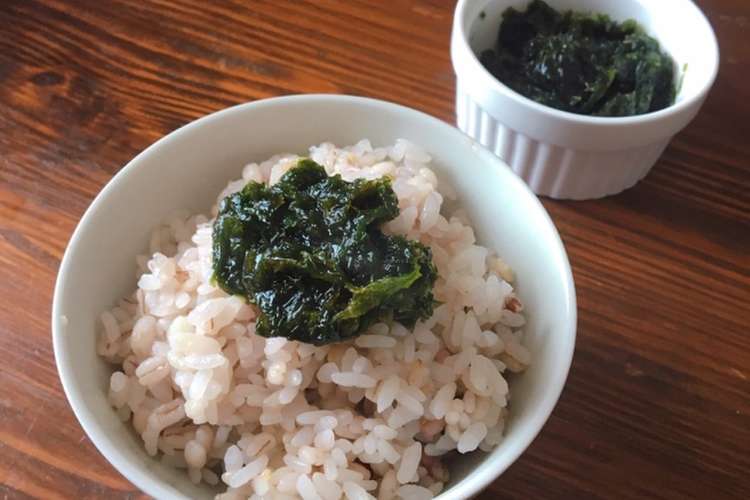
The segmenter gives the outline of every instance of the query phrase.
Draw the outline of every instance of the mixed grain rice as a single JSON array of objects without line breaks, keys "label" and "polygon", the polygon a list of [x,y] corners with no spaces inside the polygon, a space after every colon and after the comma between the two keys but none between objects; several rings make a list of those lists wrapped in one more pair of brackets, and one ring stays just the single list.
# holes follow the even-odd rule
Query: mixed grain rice
[{"label": "mixed grain rice", "polygon": [[[110,378],[109,399],[123,421],[132,423],[150,455],[159,455],[163,462],[186,469],[191,481],[223,486],[217,500],[302,498],[306,500],[427,499],[441,491],[449,476],[440,459],[447,454],[491,449],[501,441],[509,396],[505,374],[524,370],[531,358],[520,342],[524,323],[520,302],[513,294],[511,270],[499,257],[477,243],[468,220],[459,210],[447,218],[440,214],[443,198],[455,198],[449,187],[440,184],[429,166],[430,156],[404,139],[389,147],[375,149],[365,140],[344,149],[327,143],[309,148],[311,158],[346,180],[390,176],[399,201],[400,215],[385,226],[385,231],[417,239],[431,247],[439,275],[433,292],[440,304],[431,319],[418,323],[412,333],[400,324],[377,324],[353,341],[319,347],[280,338],[265,338],[254,335],[256,308],[212,285],[211,218],[204,216],[175,216],[153,233],[149,256],[138,256],[138,290],[100,318],[103,326],[97,352],[119,368]],[[249,180],[274,183],[293,165],[296,155],[279,155],[259,164],[251,163],[242,170],[242,179],[230,183],[217,199],[240,189]]]}]

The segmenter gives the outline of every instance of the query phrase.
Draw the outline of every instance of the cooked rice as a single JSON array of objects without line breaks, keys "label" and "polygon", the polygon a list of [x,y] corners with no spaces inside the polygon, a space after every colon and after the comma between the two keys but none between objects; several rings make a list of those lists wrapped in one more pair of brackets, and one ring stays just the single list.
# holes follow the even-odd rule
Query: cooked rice
[{"label": "cooked rice", "polygon": [[[318,347],[280,338],[265,339],[254,334],[257,310],[239,297],[229,296],[212,283],[211,219],[206,216],[175,216],[153,232],[148,256],[138,256],[138,289],[111,311],[102,312],[98,353],[119,368],[110,378],[109,400],[123,421],[129,421],[142,438],[147,452],[176,467],[185,468],[192,482],[221,483],[226,491],[216,499],[252,498],[355,499],[427,499],[440,492],[449,476],[439,457],[454,452],[489,451],[501,441],[510,393],[504,374],[523,370],[531,360],[521,341],[524,318],[512,287],[513,273],[490,249],[477,245],[472,228],[461,211],[449,216],[439,213],[444,198],[455,198],[448,186],[441,185],[429,166],[430,156],[408,141],[398,140],[393,146],[376,149],[366,140],[342,149],[328,143],[310,148],[310,156],[332,174],[338,173],[346,180],[389,176],[399,200],[400,215],[385,225],[385,231],[417,239],[431,247],[439,275],[433,292],[440,304],[429,321],[419,322],[411,333],[399,323],[373,325],[366,334],[348,342]],[[230,182],[218,199],[242,188],[249,180],[274,183],[295,163],[296,155],[281,155],[243,167],[241,180]]]}]

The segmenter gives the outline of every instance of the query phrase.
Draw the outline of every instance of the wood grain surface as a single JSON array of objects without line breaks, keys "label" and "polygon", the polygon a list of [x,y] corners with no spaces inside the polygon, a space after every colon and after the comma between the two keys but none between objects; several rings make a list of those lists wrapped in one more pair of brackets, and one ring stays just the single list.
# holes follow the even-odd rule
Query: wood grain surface
[{"label": "wood grain surface", "polygon": [[[0,373],[0,498],[142,498],[142,494],[103,459],[82,431],[64,397],[54,364],[49,323],[53,286],[59,262],[76,222],[101,187],[133,156],[161,136],[202,115],[238,103],[282,94],[324,92],[364,95],[402,103],[454,122],[454,79],[447,49],[454,2],[448,0],[246,1],[157,0],[131,1],[1,0],[0,5]],[[486,499],[645,498],[668,499],[750,499],[750,83],[750,3],[746,0],[698,0],[717,32],[722,50],[719,79],[698,118],[675,139],[647,179],[621,195],[587,203],[543,200],[561,233],[572,263],[579,301],[579,332],[576,354],[566,389],[548,424],[527,452],[479,498]]]}]

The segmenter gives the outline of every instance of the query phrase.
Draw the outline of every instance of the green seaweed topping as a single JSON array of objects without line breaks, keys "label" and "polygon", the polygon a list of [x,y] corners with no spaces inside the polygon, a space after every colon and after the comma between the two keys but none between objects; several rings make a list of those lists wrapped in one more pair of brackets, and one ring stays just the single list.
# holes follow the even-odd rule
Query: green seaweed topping
[{"label": "green seaweed topping", "polygon": [[388,179],[344,181],[339,175],[328,176],[323,167],[309,159],[301,159],[273,187],[251,181],[242,190],[222,199],[213,228],[213,267],[215,280],[226,292],[243,296],[259,307],[261,313],[256,325],[256,333],[267,337],[280,336],[317,345],[345,340],[357,336],[373,323],[381,321],[397,321],[410,328],[420,319],[427,319],[432,313],[434,300],[432,290],[437,275],[429,248],[400,236],[385,235],[379,227],[399,214],[398,201]]},{"label": "green seaweed topping", "polygon": [[617,23],[605,15],[570,11],[558,12],[541,0],[533,0],[524,12],[511,8],[505,10],[494,50],[484,51],[480,57],[482,64],[498,79],[517,92],[539,103],[562,110],[580,114],[603,116],[628,116],[642,114],[665,108],[674,103],[676,92],[674,81],[674,63],[670,56],[661,50],[658,41],[647,35],[639,24],[633,20]]}]

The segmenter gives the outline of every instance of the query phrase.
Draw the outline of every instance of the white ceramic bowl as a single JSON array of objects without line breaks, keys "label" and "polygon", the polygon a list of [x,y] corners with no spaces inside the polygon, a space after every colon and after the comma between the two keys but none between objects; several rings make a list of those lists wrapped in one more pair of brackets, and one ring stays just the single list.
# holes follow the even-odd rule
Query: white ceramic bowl
[{"label": "white ceramic bowl", "polygon": [[275,98],[244,104],[204,117],[164,137],[133,159],[104,188],[83,216],[71,239],[61,265],[55,290],[52,322],[55,357],[63,387],[77,418],[96,447],[123,475],[148,494],[161,499],[211,498],[212,489],[194,486],[183,472],[165,466],[145,453],[141,440],[127,424],[121,423],[107,401],[108,378],[113,369],[95,355],[96,317],[135,287],[135,256],[146,251],[149,231],[176,208],[205,213],[228,180],[240,177],[242,166],[280,152],[306,153],[308,146],[329,140],[344,146],[368,137],[375,144],[387,145],[404,136],[427,149],[433,156],[437,174],[453,183],[476,228],[480,242],[499,251],[516,272],[518,292],[529,314],[526,342],[534,357],[530,369],[512,381],[512,415],[504,442],[489,456],[477,453],[464,457],[451,469],[453,479],[441,499],[463,499],[478,492],[505,470],[526,448],[544,424],[560,395],[572,358],[576,328],[576,300],[570,267],[558,233],[537,198],[499,159],[449,125],[417,111],[381,101],[346,96],[312,95]]},{"label": "white ceramic bowl", "polygon": [[674,59],[682,83],[674,105],[659,111],[632,117],[592,117],[561,111],[537,103],[518,94],[492,76],[479,61],[477,55],[495,45],[503,11],[510,7],[523,9],[531,0],[460,0],[456,8],[451,43],[452,62],[457,76],[456,110],[458,127],[505,160],[518,175],[538,194],[559,198],[576,199],[596,198],[617,193],[632,186],[647,174],[674,135],[688,124],[697,113],[716,77],[719,60],[717,43],[709,22],[691,0],[546,0],[555,9],[606,13],[615,20],[636,19]]}]

